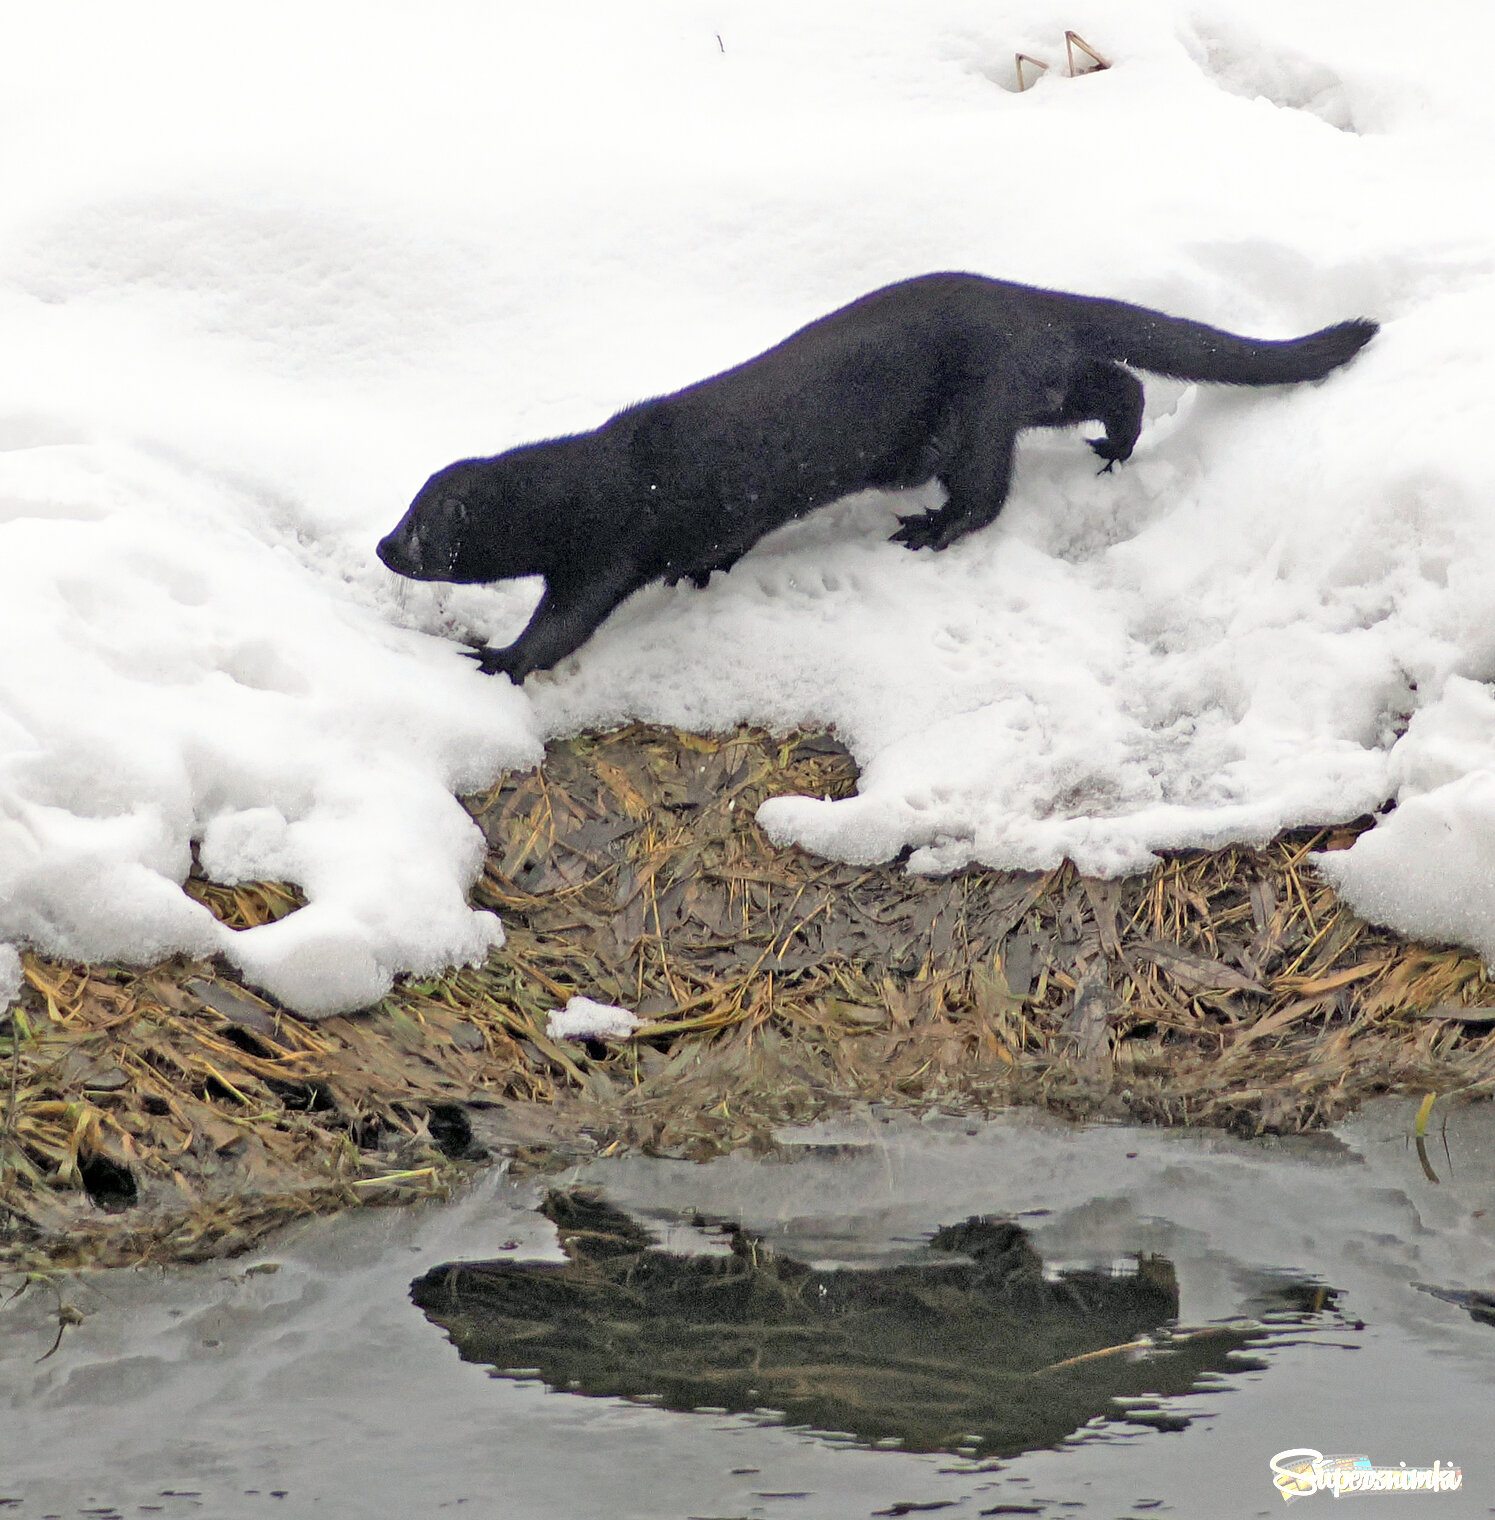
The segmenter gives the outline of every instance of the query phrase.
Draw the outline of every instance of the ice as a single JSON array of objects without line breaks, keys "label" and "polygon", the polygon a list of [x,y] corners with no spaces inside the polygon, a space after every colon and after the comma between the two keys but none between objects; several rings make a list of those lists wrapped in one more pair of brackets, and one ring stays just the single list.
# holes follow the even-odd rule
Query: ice
[{"label": "ice", "polygon": [[[406,12],[330,3],[239,12],[163,3],[34,7],[16,21],[0,66],[6,120],[0,269],[0,941],[87,959],[223,953],[275,996],[310,1014],[366,1005],[398,975],[480,957],[501,931],[466,902],[482,840],[454,797],[537,760],[544,738],[619,720],[832,725],[863,768],[856,798],[775,800],[762,815],[772,837],[861,862],[912,851],[913,870],[1054,864],[1134,872],[1165,848],[1249,840],[1401,804],[1331,868],[1362,912],[1495,955],[1495,791],[1487,749],[1460,729],[1495,673],[1495,503],[1487,483],[1495,284],[1485,185],[1495,126],[1484,68],[1495,19],[1446,2],[1419,11],[1420,35],[1449,43],[1408,48],[1402,7],[1345,0],[1152,0],[1120,10],[1085,0],[769,3],[713,16],[678,0],[627,13],[591,0],[557,13],[447,2]],[[962,269],[1142,302],[1264,337],[1365,314],[1384,328],[1356,362],[1317,385],[1244,392],[1150,381],[1148,418],[1132,464],[1104,478],[1074,434],[1029,435],[1003,518],[939,556],[887,543],[896,515],[938,497],[856,497],[775,535],[707,589],[647,587],[563,668],[517,690],[460,659],[460,640],[509,640],[534,604],[535,583],[452,589],[397,583],[371,553],[428,474],[452,460],[598,424],[620,406],[718,372],[877,284],[935,269]],[[180,891],[194,852],[210,877],[295,880],[309,905],[279,924],[233,934]],[[1113,61],[1104,74],[1063,78],[1066,26]],[[1014,91],[1014,51],[1052,63],[1033,90]]]}]

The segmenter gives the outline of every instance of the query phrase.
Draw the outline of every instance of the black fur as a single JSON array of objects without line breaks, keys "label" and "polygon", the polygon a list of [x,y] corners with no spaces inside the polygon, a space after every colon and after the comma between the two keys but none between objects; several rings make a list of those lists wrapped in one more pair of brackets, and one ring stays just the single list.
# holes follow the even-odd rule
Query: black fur
[{"label": "black fur", "polygon": [[948,495],[940,509],[905,517],[892,537],[912,549],[940,549],[996,518],[1007,493],[1018,432],[1098,420],[1106,436],[1089,444],[1109,467],[1129,457],[1140,430],[1144,388],[1126,366],[1183,379],[1257,385],[1318,379],[1353,356],[1377,332],[1377,323],[1355,319],[1294,340],[1258,341],[1116,301],[1043,290],[966,274],[934,274],[888,286],[816,321],[757,358],[666,397],[631,406],[592,432],[516,448],[494,458],[458,462],[432,476],[377,553],[390,570],[418,579],[474,583],[539,573],[547,585],[535,615],[513,644],[476,653],[483,670],[522,679],[575,651],[629,594],[655,580],[706,585],[715,570],[729,570],[765,533],[855,490],[914,486],[936,476]]}]

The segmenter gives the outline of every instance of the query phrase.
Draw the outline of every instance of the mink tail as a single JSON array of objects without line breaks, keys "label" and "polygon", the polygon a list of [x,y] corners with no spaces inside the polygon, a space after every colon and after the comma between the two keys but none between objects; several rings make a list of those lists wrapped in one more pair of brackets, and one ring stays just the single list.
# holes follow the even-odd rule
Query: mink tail
[{"label": "mink tail", "polygon": [[1085,299],[1088,310],[1077,319],[1076,328],[1107,357],[1146,371],[1185,380],[1235,384],[1262,385],[1317,380],[1352,358],[1377,332],[1380,324],[1368,319],[1347,320],[1292,340],[1259,340],[1240,336],[1198,322],[1173,317],[1117,301]]}]

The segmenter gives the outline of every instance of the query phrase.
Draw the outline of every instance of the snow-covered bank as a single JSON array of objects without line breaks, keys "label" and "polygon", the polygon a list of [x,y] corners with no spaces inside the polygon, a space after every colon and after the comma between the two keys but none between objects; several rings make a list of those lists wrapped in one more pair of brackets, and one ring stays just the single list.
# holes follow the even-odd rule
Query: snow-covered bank
[{"label": "snow-covered bank", "polygon": [[[1415,50],[1390,3],[1055,4],[1055,0],[705,7],[661,0],[637,10],[274,5],[236,11],[62,4],[21,18],[0,69],[6,196],[0,216],[0,740],[0,938],[86,958],[220,950],[289,1004],[314,1013],[371,1001],[397,972],[478,956],[498,929],[463,900],[481,842],[451,794],[535,759],[544,734],[636,717],[689,725],[833,723],[864,769],[858,798],[779,800],[763,816],[774,836],[867,861],[913,846],[916,870],[985,863],[1134,870],[1157,848],[1267,837],[1283,826],[1351,817],[1403,792],[1408,805],[1335,863],[1344,889],[1382,919],[1495,950],[1495,725],[1479,717],[1495,667],[1495,503],[1487,462],[1495,270],[1486,193],[1495,129],[1482,70],[1489,19],[1455,5],[1425,7]],[[1001,520],[937,557],[885,542],[902,500],[855,499],[781,532],[706,590],[648,588],[565,667],[518,692],[458,658],[452,636],[510,637],[535,587],[445,589],[398,584],[371,554],[428,472],[451,459],[598,423],[621,404],[702,378],[879,283],[947,267],[1130,299],[1266,337],[1366,314],[1385,327],[1357,362],[1318,385],[1248,393],[1154,383],[1134,462],[1104,478],[1074,435],[1028,436]],[[234,936],[178,890],[195,841],[210,875],[295,878],[311,904],[280,924]],[[1114,61],[1102,75],[1061,78],[1066,26]],[[1015,50],[1055,64],[1032,91],[1012,91]]]}]

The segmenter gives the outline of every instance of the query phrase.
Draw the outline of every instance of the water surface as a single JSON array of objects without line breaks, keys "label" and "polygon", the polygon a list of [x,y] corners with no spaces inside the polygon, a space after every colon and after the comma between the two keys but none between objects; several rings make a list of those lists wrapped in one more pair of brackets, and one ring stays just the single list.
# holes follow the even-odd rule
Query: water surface
[{"label": "water surface", "polygon": [[[1408,1140],[1412,1106],[1386,1103],[1326,1136],[1247,1142],[1213,1134],[1066,1125],[1024,1112],[988,1124],[861,1115],[784,1137],[776,1156],[738,1154],[704,1166],[630,1156],[538,1182],[490,1176],[456,1203],[309,1222],[257,1256],[181,1270],[106,1273],[30,1286],[0,1318],[0,1515],[464,1516],[567,1520],[577,1517],[859,1517],[879,1514],[1246,1517],[1281,1513],[1267,1463],[1285,1448],[1368,1455],[1377,1465],[1455,1463],[1465,1472],[1461,1492],[1376,1500],[1376,1515],[1489,1516],[1495,1508],[1488,1428],[1495,1357],[1495,1118],[1487,1106],[1454,1111],[1420,1154]],[[610,1362],[595,1312],[529,1319],[585,1360],[544,1382],[553,1347],[499,1375],[411,1301],[413,1282],[442,1282],[454,1263],[530,1263],[566,1262],[542,1200],[556,1186],[599,1198],[638,1264],[668,1260],[674,1301],[640,1299],[626,1323],[654,1325],[660,1356],[640,1334]],[[693,1376],[720,1376],[712,1335],[691,1335],[694,1261],[728,1256],[752,1240],[782,1266],[769,1281],[730,1265],[731,1292],[776,1294],[769,1342],[835,1321],[795,1310],[785,1283],[843,1295],[856,1324],[875,1329],[885,1290],[952,1306],[936,1329],[963,1321],[988,1335],[1013,1305],[1050,1305],[1067,1279],[1090,1296],[1080,1317],[1042,1327],[1022,1367],[1003,1346],[874,1333],[818,1341],[807,1378],[773,1383],[756,1413],[735,1395],[699,1400],[701,1413],[661,1406],[695,1401]],[[1114,1333],[1140,1345],[1105,1354],[1060,1421],[1026,1419],[1023,1382],[1045,1374],[1035,1359]],[[953,1389],[1010,1412],[952,1450],[934,1405]],[[952,1369],[947,1382],[889,1382],[884,1366],[930,1355]],[[793,1424],[784,1390],[845,1399]],[[84,1312],[51,1356],[59,1298]],[[671,1369],[688,1379],[676,1399],[645,1386]],[[978,1272],[982,1239],[1007,1256],[995,1276]],[[1205,1332],[1185,1366],[1170,1336]],[[974,1220],[996,1221],[1001,1236],[953,1235]],[[757,1321],[738,1333],[761,1346]]]}]

